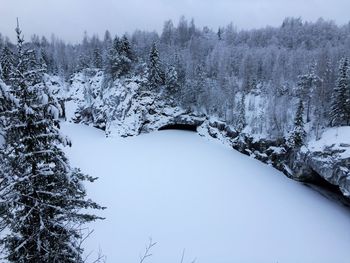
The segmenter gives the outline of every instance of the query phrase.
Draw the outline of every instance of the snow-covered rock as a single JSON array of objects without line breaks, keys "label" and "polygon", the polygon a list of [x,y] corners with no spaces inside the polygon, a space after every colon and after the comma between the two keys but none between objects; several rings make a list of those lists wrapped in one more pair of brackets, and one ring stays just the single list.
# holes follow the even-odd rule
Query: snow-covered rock
[{"label": "snow-covered rock", "polygon": [[304,154],[307,159],[307,163],[313,171],[322,176],[325,180],[334,185],[337,185],[345,196],[350,197],[350,127],[339,127],[328,129],[324,132],[320,139],[309,142],[308,149]]}]

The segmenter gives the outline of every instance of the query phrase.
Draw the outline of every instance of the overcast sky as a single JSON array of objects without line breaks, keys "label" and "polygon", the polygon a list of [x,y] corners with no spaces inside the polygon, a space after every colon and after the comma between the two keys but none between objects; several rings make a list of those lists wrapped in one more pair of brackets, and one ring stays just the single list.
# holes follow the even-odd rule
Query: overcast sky
[{"label": "overcast sky", "polygon": [[27,37],[33,34],[49,36],[53,33],[63,39],[74,42],[82,39],[83,33],[85,30],[91,35],[96,33],[102,36],[106,29],[110,30],[112,34],[118,33],[131,32],[136,29],[155,30],[160,31],[165,20],[172,19],[176,25],[180,16],[184,15],[188,18],[194,18],[197,25],[201,27],[205,25],[215,29],[232,22],[240,29],[263,27],[267,25],[277,26],[281,24],[284,18],[288,16],[301,17],[305,20],[314,21],[320,17],[333,20],[339,24],[346,24],[350,19],[350,0],[0,0],[0,32],[5,35],[10,36],[12,40],[14,36],[15,18],[19,17],[24,35]]}]

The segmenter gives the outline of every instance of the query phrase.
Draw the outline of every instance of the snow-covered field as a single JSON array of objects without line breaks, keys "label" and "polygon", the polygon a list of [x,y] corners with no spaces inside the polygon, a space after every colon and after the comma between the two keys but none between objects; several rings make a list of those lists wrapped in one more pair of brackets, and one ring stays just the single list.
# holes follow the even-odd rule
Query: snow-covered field
[{"label": "snow-covered field", "polygon": [[86,254],[94,251],[90,257],[92,261],[100,248],[106,256],[108,263],[138,263],[150,236],[158,244],[151,250],[153,255],[144,262],[157,263],[189,263],[193,261],[200,263],[266,262],[270,263],[321,262],[349,262],[350,234],[350,211],[302,185],[289,179],[274,169],[213,141],[208,141],[194,133],[182,131],[165,131],[123,139],[106,139],[103,133],[93,128],[71,124],[63,124],[62,131],[72,139],[73,147],[66,150],[72,164],[81,168],[85,172],[100,178],[97,182],[88,186],[89,196],[109,208],[99,214],[107,218],[90,226],[96,230],[86,242]]}]

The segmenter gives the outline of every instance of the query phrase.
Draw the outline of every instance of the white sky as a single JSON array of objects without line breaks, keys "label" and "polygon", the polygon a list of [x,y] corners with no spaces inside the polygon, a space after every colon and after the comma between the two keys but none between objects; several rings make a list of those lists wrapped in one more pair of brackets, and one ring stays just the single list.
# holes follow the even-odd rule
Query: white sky
[{"label": "white sky", "polygon": [[113,34],[118,33],[131,32],[136,29],[155,30],[160,31],[165,20],[172,19],[176,25],[180,15],[185,15],[188,19],[194,18],[197,26],[208,26],[215,29],[233,22],[239,29],[263,27],[267,25],[279,26],[286,16],[301,17],[306,20],[313,21],[320,17],[333,20],[339,24],[346,24],[350,19],[350,0],[0,0],[0,33],[13,38],[16,17],[20,18],[22,30],[27,38],[34,33],[49,36],[53,33],[63,39],[74,42],[82,39],[83,32],[87,31],[89,35],[96,33],[102,36],[107,28]]}]

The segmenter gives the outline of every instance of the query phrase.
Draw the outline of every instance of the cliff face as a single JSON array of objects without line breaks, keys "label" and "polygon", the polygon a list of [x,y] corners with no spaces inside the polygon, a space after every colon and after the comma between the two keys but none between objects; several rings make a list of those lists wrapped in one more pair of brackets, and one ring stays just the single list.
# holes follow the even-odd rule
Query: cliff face
[{"label": "cliff face", "polygon": [[[199,133],[219,139],[244,154],[248,155],[272,166],[281,171],[287,176],[295,180],[303,182],[319,184],[321,179],[333,186],[338,187],[342,194],[349,199],[350,195],[350,145],[348,141],[350,138],[350,127],[339,128],[345,136],[337,140],[347,142],[335,144],[336,136],[330,136],[327,138],[322,137],[317,141],[311,141],[307,146],[300,149],[291,149],[286,145],[285,140],[274,140],[262,139],[256,140],[248,134],[240,134],[224,123],[215,121],[206,121],[200,128]],[[337,128],[328,130],[326,133],[335,133]],[[314,147],[315,143],[319,148]],[[325,186],[325,182],[321,185]]]},{"label": "cliff face", "polygon": [[[270,165],[281,171],[287,176],[295,180],[314,183],[321,179],[338,188],[344,196],[350,197],[350,127],[344,127],[341,138],[337,136],[336,131],[326,132],[324,137],[317,141],[310,141],[307,146],[300,149],[292,149],[287,146],[285,139],[271,139],[254,136],[248,132],[239,132],[233,127],[219,120],[189,109],[182,109],[170,98],[165,98],[161,92],[153,93],[148,91],[145,87],[145,80],[141,78],[136,78],[124,80],[117,80],[100,94],[96,91],[102,82],[96,77],[86,81],[78,77],[73,80],[71,92],[71,101],[75,101],[78,106],[75,107],[75,121],[96,126],[105,130],[107,136],[119,136],[123,137],[132,136],[159,130],[165,127],[174,126],[193,127],[199,135],[218,140],[238,151]],[[93,94],[92,99],[85,98],[89,92]],[[76,94],[85,94],[84,99],[78,98]]]}]

